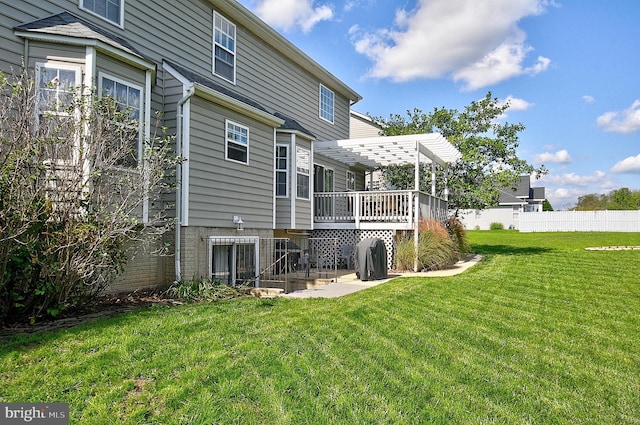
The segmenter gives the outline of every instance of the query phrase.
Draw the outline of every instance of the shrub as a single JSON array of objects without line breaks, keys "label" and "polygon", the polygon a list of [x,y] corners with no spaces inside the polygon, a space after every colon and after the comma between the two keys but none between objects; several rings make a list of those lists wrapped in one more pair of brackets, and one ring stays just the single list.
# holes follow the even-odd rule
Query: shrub
[{"label": "shrub", "polygon": [[470,245],[468,241],[467,236],[466,230],[462,222],[457,215],[451,216],[447,222],[447,227],[455,244],[457,245],[459,259],[471,251]]},{"label": "shrub", "polygon": [[456,262],[458,258],[458,251],[455,243],[452,239],[444,224],[438,221],[432,220],[422,220],[419,226],[418,249],[418,270],[436,270],[441,269]]},{"label": "shrub", "polygon": [[413,238],[402,238],[396,242],[396,267],[400,270],[413,270],[414,266],[415,256],[415,250]]},{"label": "shrub", "polygon": [[497,222],[492,222],[490,225],[490,230],[503,230],[504,228],[504,227],[503,223]]},{"label": "shrub", "polygon": [[[143,222],[141,213],[146,198],[151,203],[168,188],[167,170],[171,170],[179,159],[172,154],[170,137],[155,135],[144,141],[142,151],[132,148],[132,141],[138,138],[139,123],[131,117],[130,111],[120,109],[112,97],[99,97],[83,87],[72,89],[70,95],[63,97],[67,103],[43,105],[33,78],[24,71],[9,78],[0,73],[0,324],[28,319],[32,322],[43,316],[56,316],[64,308],[76,305],[97,294],[121,271],[131,252],[126,249],[132,242],[160,235],[171,227],[172,221],[166,219],[165,211],[159,209]],[[43,107],[52,112],[38,113]]]},{"label": "shrub", "polygon": [[181,281],[173,284],[165,293],[168,297],[179,299],[186,302],[208,302],[217,301],[235,298],[243,295],[241,286],[234,287],[219,280],[205,279],[193,279],[186,281]]}]

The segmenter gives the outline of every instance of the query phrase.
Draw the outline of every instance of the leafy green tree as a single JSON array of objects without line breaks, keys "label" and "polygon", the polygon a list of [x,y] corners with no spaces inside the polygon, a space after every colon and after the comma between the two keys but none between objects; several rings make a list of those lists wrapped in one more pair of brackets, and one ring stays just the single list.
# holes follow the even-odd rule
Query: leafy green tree
[{"label": "leafy green tree", "polygon": [[553,207],[552,206],[548,200],[549,199],[545,199],[543,203],[543,211],[554,211]]},{"label": "leafy green tree", "polygon": [[610,192],[607,194],[589,194],[579,197],[576,205],[570,210],[581,211],[606,210],[636,210],[640,208],[640,190],[632,191],[627,188],[621,188]]},{"label": "leafy green tree", "polygon": [[[381,124],[384,134],[389,136],[408,134],[430,133],[439,132],[462,153],[462,158],[446,170],[439,170],[437,178],[438,190],[442,193],[445,174],[449,191],[449,205],[455,209],[480,209],[497,205],[499,197],[499,188],[516,187],[521,175],[533,175],[537,178],[547,172],[544,166],[537,168],[518,157],[519,135],[525,128],[522,123],[513,124],[499,121],[510,104],[503,104],[489,92],[483,99],[471,102],[462,112],[454,109],[436,108],[430,113],[425,113],[418,109],[407,111],[407,116],[392,114],[388,119],[380,118],[374,119]],[[398,167],[391,167],[383,170],[384,179],[400,190],[414,187],[414,172]],[[423,169],[421,178],[423,191],[429,185],[430,170]]]},{"label": "leafy green tree", "polygon": [[609,200],[607,204],[607,209],[614,210],[637,210],[639,206],[640,196],[640,192],[632,192],[627,187],[612,191],[609,194]]},{"label": "leafy green tree", "polygon": [[585,211],[602,210],[606,209],[608,199],[607,195],[601,194],[588,194],[578,198],[578,203],[570,210],[581,211]]}]

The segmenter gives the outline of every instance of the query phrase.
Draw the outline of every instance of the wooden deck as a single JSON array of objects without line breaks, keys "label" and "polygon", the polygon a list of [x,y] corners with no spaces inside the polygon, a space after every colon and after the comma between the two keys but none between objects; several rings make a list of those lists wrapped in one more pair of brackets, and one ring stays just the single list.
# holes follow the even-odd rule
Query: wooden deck
[{"label": "wooden deck", "polygon": [[314,229],[387,229],[410,230],[415,228],[419,218],[445,220],[447,216],[447,201],[420,191],[405,190],[407,191],[372,191],[350,192],[327,192],[314,194]]}]

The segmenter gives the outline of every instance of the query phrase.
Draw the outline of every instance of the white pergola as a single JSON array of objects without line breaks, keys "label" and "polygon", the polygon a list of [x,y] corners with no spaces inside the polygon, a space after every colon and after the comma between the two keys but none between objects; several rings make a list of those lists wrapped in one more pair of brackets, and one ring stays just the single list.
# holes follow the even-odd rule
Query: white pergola
[{"label": "white pergola", "polygon": [[328,141],[314,141],[314,152],[352,166],[362,166],[373,169],[391,165],[402,165],[413,164],[415,168],[415,190],[419,190],[419,171],[421,163],[432,163],[432,195],[435,195],[435,163],[446,169],[448,165],[457,162],[462,155],[445,137],[438,133],[420,134],[363,138]]}]

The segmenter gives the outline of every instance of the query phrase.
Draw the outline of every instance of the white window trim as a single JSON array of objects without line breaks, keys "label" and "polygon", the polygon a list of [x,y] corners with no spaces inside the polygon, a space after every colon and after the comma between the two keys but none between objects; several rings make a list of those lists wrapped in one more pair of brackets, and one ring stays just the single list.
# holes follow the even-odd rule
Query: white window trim
[{"label": "white window trim", "polygon": [[[237,26],[231,21],[221,14],[214,10],[213,12],[212,31],[212,71],[213,75],[231,83],[235,85],[236,83],[237,59]],[[234,49],[232,53],[233,55],[233,78],[234,79],[230,80],[220,74],[216,73],[216,69],[215,65],[216,59],[215,51],[217,43],[215,39],[216,25],[216,17],[218,17],[225,21],[234,28],[235,35],[233,41],[234,39]],[[224,46],[220,45],[220,47],[229,52],[229,50]]]},{"label": "white window trim", "polygon": [[120,0],[120,11],[119,22],[112,21],[106,17],[99,14],[89,9],[84,6],[84,0],[79,0],[79,7],[80,9],[89,13],[111,24],[119,27],[124,29],[124,20],[125,0]]},{"label": "white window trim", "polygon": [[[142,86],[127,80],[124,80],[107,73],[99,72],[98,75],[98,95],[100,99],[104,95],[102,90],[103,78],[106,78],[123,85],[136,89],[140,91],[140,102],[138,124],[138,148],[137,161],[138,167],[141,165],[143,148],[143,128],[145,121],[145,88]],[[129,168],[123,167],[117,167],[126,170]]]},{"label": "white window trim", "polygon": [[[75,80],[76,85],[74,87],[78,88],[82,87],[83,82],[82,77],[82,67],[75,65],[71,65],[67,63],[63,63],[54,61],[49,61],[45,62],[36,62],[36,96],[40,96],[39,90],[40,90],[39,84],[41,79],[41,73],[43,68],[58,69],[71,71],[75,72]],[[36,101],[35,116],[34,118],[37,126],[40,122],[40,115],[49,114],[59,116],[66,116],[70,117],[71,115],[65,112],[61,112],[49,110],[40,111],[40,106],[38,98]],[[79,111],[76,109],[74,112],[75,115],[73,119],[80,119]],[[74,152],[72,157],[73,161],[77,161],[78,152]],[[79,149],[79,139],[75,141],[75,147]],[[58,160],[57,162],[60,166],[66,162],[62,160]]]},{"label": "white window trim", "polygon": [[[224,132],[225,148],[225,160],[239,164],[245,165],[249,165],[250,159],[250,131],[249,127],[227,119],[225,122]],[[246,162],[236,160],[228,157],[228,145],[230,141],[227,136],[228,132],[228,127],[230,124],[241,128],[247,130],[246,158]],[[231,140],[232,143],[236,143],[235,141]]]},{"label": "white window trim", "polygon": [[[310,150],[296,145],[295,173],[296,177],[296,199],[309,200],[311,199],[313,192],[313,188],[312,186],[313,182],[311,177],[312,173],[312,159]],[[305,197],[300,196],[298,192],[298,187],[297,178],[298,174],[304,175],[308,177],[308,190],[309,196]],[[298,161],[298,150],[307,152],[308,162],[307,173],[305,173],[298,171],[297,163]]]},{"label": "white window trim", "polygon": [[[322,84],[319,84],[319,117],[323,120],[332,124],[334,124],[335,118],[335,92],[330,89]],[[331,107],[331,120],[323,116],[323,108],[322,93],[323,89],[324,89],[332,94],[333,101]]]},{"label": "white window trim", "polygon": [[[276,198],[289,198],[290,188],[289,180],[290,170],[290,146],[286,144],[276,144],[275,171],[277,177],[277,173],[284,173],[286,177],[285,178],[286,183],[285,190],[286,191],[285,195],[278,195],[276,190]],[[279,148],[285,148],[287,153],[286,160],[286,168],[283,170],[277,168],[278,157],[277,152]],[[276,189],[278,182],[276,177]]]},{"label": "white window trim", "polygon": [[[81,87],[83,83],[82,80],[82,69],[80,66],[57,62],[49,61],[45,62],[36,62],[36,80],[39,85],[41,73],[41,69],[48,69],[46,68],[74,71],[76,75],[76,87]],[[69,115],[64,113],[52,111],[40,111],[38,103],[36,110],[37,117],[41,112],[45,112],[57,115]],[[37,86],[37,90],[41,89]]]}]

